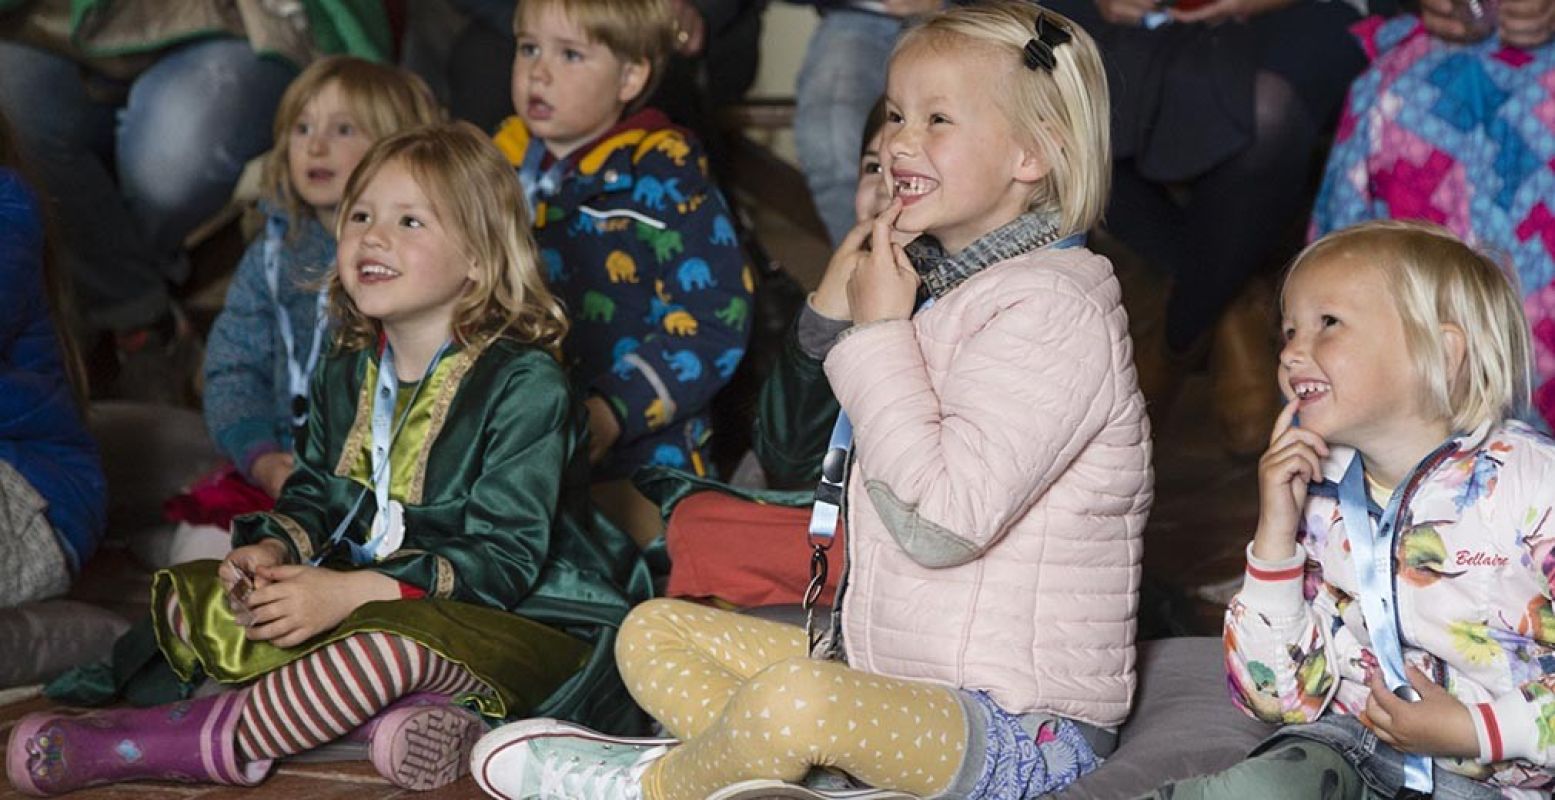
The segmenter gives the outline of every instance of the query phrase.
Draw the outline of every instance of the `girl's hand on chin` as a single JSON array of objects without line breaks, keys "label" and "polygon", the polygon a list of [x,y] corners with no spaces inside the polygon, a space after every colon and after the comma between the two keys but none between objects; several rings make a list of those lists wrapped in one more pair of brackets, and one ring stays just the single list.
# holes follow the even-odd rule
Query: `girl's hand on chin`
[{"label": "girl's hand on chin", "polygon": [[846,290],[854,322],[861,325],[877,321],[910,318],[915,305],[919,279],[902,246],[893,241],[894,224],[902,209],[902,202],[897,198],[872,224],[870,252],[860,254]]},{"label": "girl's hand on chin", "polygon": [[829,261],[820,283],[810,299],[815,311],[826,317],[836,320],[850,320],[849,289],[851,279],[860,263],[869,259],[870,254],[864,245],[871,235],[874,223],[867,220],[858,223],[845,237]]}]

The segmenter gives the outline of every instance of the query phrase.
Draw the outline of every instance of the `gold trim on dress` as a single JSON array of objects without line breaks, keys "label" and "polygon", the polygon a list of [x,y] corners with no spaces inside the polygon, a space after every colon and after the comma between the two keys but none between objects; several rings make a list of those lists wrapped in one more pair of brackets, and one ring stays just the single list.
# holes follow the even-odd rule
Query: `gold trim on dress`
[{"label": "gold trim on dress", "polygon": [[314,547],[311,539],[301,525],[289,516],[273,512],[264,512],[264,515],[270,517],[287,535],[298,553],[300,563],[310,560],[314,554]]},{"label": "gold trim on dress", "polygon": [[419,505],[423,503],[426,469],[431,450],[445,424],[450,407],[463,379],[495,337],[488,337],[471,344],[457,354],[452,360],[438,387],[437,394],[429,413],[429,424],[416,459],[412,467],[405,503],[409,505]]},{"label": "gold trim on dress", "polygon": [[455,574],[450,561],[441,555],[433,555],[436,566],[436,581],[432,595],[439,598],[451,598],[454,588]]},{"label": "gold trim on dress", "polygon": [[339,459],[335,469],[335,475],[349,479],[359,456],[362,452],[364,442],[369,433],[371,421],[372,395],[377,380],[369,380],[370,376],[364,366],[363,380],[358,399],[355,417],[347,436]]}]

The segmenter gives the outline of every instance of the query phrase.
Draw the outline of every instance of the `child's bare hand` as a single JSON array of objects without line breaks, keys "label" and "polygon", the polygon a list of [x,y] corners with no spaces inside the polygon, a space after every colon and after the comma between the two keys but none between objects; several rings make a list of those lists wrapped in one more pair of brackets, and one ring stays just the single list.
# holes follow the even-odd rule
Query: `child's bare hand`
[{"label": "child's bare hand", "polygon": [[871,233],[871,251],[866,258],[860,259],[848,284],[848,297],[853,320],[860,325],[878,321],[910,318],[915,305],[919,279],[902,246],[892,241],[893,226],[903,207],[900,199],[896,199],[873,223]]},{"label": "child's bare hand", "polygon": [[1386,688],[1379,670],[1374,670],[1368,682],[1371,690],[1365,712],[1365,721],[1381,740],[1403,752],[1434,756],[1474,758],[1479,756],[1479,743],[1469,708],[1413,666],[1406,666],[1407,678],[1420,696],[1420,700],[1411,702],[1398,697]]},{"label": "child's bare hand", "polygon": [[252,577],[257,589],[263,580],[259,573],[262,568],[286,564],[288,554],[285,546],[276,540],[268,539],[257,543],[240,547],[232,550],[219,566],[217,572],[224,589],[229,593],[238,582],[246,577]]},{"label": "child's bare hand", "polygon": [[263,567],[257,575],[268,583],[265,587],[256,589],[249,595],[247,604],[252,614],[252,620],[247,629],[248,639],[268,642],[283,648],[293,647],[323,632],[334,628],[362,603],[352,585],[357,573],[343,573],[319,567],[286,565]]},{"label": "child's bare hand", "polygon": [[258,486],[272,497],[278,497],[285,482],[295,469],[295,459],[291,453],[273,452],[258,457],[252,465],[251,472]]},{"label": "child's bare hand", "polygon": [[1321,477],[1321,459],[1329,454],[1328,445],[1320,436],[1293,424],[1300,400],[1292,399],[1278,416],[1271,435],[1270,446],[1259,461],[1260,513],[1252,553],[1261,560],[1278,561],[1294,556],[1296,535],[1309,484]]},{"label": "child's bare hand", "polygon": [[870,219],[857,224],[845,237],[829,261],[819,285],[811,298],[812,307],[823,316],[837,320],[851,319],[848,291],[850,282],[859,264],[871,256],[864,246],[871,235],[874,224]]},{"label": "child's bare hand", "polygon": [[1503,44],[1526,49],[1541,46],[1555,36],[1555,0],[1502,0],[1497,11],[1497,31]]}]

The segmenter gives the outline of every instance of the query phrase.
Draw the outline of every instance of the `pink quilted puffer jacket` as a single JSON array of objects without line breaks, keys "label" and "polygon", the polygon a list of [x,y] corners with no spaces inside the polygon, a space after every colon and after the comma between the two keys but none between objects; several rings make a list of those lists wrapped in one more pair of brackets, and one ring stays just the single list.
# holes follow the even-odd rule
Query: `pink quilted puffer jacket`
[{"label": "pink quilted puffer jacket", "polygon": [[1114,729],[1127,718],[1135,686],[1135,632],[1143,531],[1152,496],[1150,429],[1136,379],[1119,285],[1106,258],[1080,248],[1036,251],[982,270],[914,319],[867,324],[844,335],[824,362],[827,378],[855,427],[856,456],[847,491],[849,581],[841,616],[848,663],[864,671],[985,690],[1009,713],[1044,711]]}]

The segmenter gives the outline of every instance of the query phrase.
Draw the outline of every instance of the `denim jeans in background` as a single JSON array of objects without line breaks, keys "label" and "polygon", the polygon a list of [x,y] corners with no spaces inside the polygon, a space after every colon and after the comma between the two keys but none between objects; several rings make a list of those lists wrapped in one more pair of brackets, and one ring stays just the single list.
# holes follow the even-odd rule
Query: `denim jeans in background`
[{"label": "denim jeans in background", "polygon": [[797,81],[795,127],[797,152],[814,202],[835,247],[855,224],[854,201],[862,134],[869,110],[884,92],[889,56],[903,26],[901,19],[868,12],[838,9],[825,12],[809,43]]},{"label": "denim jeans in background", "polygon": [[14,42],[0,41],[0,107],[17,136],[28,170],[41,181],[66,267],[73,280],[77,306],[93,328],[125,331],[155,322],[169,310],[169,284],[185,279],[188,265],[181,252],[184,237],[225,205],[247,162],[270,148],[273,113],[281,95],[297,70],[286,62],[257,55],[246,41],[219,37],[173,47],[129,84],[90,85],[81,66],[64,56]]}]

